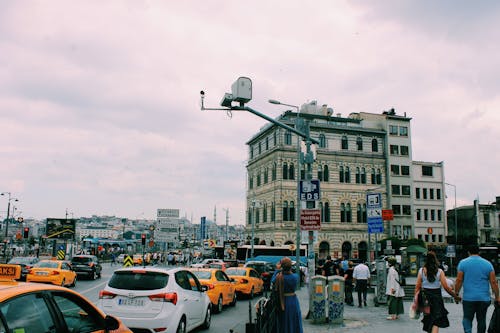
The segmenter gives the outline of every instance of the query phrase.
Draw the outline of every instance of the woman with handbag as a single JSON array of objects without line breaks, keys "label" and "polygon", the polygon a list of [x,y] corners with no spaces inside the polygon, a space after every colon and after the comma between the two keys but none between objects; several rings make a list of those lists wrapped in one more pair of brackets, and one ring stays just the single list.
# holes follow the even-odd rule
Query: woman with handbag
[{"label": "woman with handbag", "polygon": [[439,268],[439,263],[434,252],[428,252],[426,256],[425,266],[419,269],[415,290],[415,294],[419,293],[418,297],[419,303],[419,309],[424,315],[422,320],[423,326],[423,330],[429,333],[435,333],[439,332],[439,328],[444,328],[449,327],[449,321],[447,316],[448,312],[445,307],[441,293],[441,286],[458,302],[460,299],[456,293],[448,286],[444,271]]},{"label": "woman with handbag", "polygon": [[399,274],[395,267],[397,262],[394,257],[390,257],[387,261],[388,261],[389,269],[387,274],[386,291],[386,295],[388,295],[388,311],[389,315],[386,320],[394,320],[398,319],[400,314],[404,313],[403,301],[403,297],[405,296],[404,290],[401,286],[399,280]]}]

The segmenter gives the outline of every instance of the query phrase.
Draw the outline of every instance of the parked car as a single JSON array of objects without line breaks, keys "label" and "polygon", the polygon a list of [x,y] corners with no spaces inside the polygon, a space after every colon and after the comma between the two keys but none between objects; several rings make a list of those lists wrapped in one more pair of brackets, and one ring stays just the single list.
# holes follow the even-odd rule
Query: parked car
[{"label": "parked car", "polygon": [[222,310],[224,305],[228,305],[235,306],[237,301],[234,279],[229,278],[222,270],[214,268],[191,268],[190,271],[197,277],[201,284],[208,287],[207,294],[211,301],[213,309],[219,314]]},{"label": "parked car", "polygon": [[227,268],[226,273],[230,278],[234,278],[238,283],[236,285],[236,292],[242,295],[248,296],[249,298],[253,298],[255,294],[259,294],[263,293],[264,289],[264,283],[258,272],[254,269],[250,267]]},{"label": "parked car", "polygon": [[29,271],[35,264],[39,262],[39,258],[31,256],[29,257],[15,257],[11,259],[8,263],[9,264],[13,264],[20,265],[21,267],[21,272],[20,281],[26,281],[26,277]]},{"label": "parked car", "polygon": [[71,265],[67,261],[53,260],[42,260],[37,263],[30,270],[26,277],[26,282],[36,282],[49,283],[62,286],[69,286],[74,287],[76,284],[77,275],[72,269]]},{"label": "parked car", "polygon": [[123,264],[124,262],[125,256],[127,255],[123,254],[119,254],[116,258],[117,259],[115,259],[117,263]]},{"label": "parked car", "polygon": [[75,255],[71,260],[71,264],[74,270],[77,275],[84,275],[89,278],[94,280],[101,277],[102,266],[96,256],[92,255]]},{"label": "parked car", "polygon": [[98,307],[106,313],[120,318],[131,330],[139,332],[188,332],[200,326],[209,329],[211,322],[211,302],[206,292],[208,287],[202,286],[196,276],[186,268],[179,268],[167,269],[150,266],[146,267],[129,267],[116,270],[105,287],[99,294]]},{"label": "parked car", "polygon": [[5,332],[101,332],[131,333],[133,332],[122,324],[120,320],[105,314],[91,303],[87,298],[72,290],[48,284],[39,284],[14,281],[20,278],[21,273],[18,265],[0,265],[0,318],[0,331]]},{"label": "parked car", "polygon": [[264,283],[264,289],[266,290],[270,290],[271,279],[273,275],[275,270],[275,265],[274,267],[271,263],[264,261],[247,261],[249,262],[245,263],[244,267],[249,267],[255,269],[260,275]]}]

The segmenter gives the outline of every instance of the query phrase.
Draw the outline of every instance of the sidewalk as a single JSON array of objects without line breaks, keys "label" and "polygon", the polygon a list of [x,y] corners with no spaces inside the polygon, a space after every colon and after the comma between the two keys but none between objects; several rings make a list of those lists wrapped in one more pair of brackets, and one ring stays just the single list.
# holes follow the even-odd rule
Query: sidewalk
[{"label": "sidewalk", "polygon": [[[311,320],[304,319],[308,312],[309,303],[308,288],[309,287],[305,286],[296,292],[300,302],[303,320],[303,331],[307,333],[314,332],[322,333],[323,332],[334,332],[338,333],[345,332],[372,333],[376,333],[380,332],[387,333],[400,333],[403,329],[405,333],[419,333],[423,332],[420,320],[413,320],[409,319],[408,313],[411,302],[407,301],[404,302],[405,313],[401,315],[399,320],[392,321],[385,319],[388,315],[386,305],[374,306],[374,293],[368,294],[368,307],[359,308],[356,306],[345,306],[344,311],[344,322],[342,325],[338,324],[313,324]],[[454,333],[463,332],[462,323],[462,305],[453,303],[445,303],[445,307],[449,312],[448,316],[450,323],[450,327],[444,329],[440,329],[440,332],[452,332]],[[492,304],[488,309],[487,318],[488,325],[494,308]],[[356,303],[357,305],[357,293],[352,293]],[[476,326],[474,321],[473,331],[476,331]]]}]

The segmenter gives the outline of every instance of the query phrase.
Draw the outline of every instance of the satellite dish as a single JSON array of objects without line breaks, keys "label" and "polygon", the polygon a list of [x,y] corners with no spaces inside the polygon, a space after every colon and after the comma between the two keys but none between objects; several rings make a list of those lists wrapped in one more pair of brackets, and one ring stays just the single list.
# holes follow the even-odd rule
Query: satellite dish
[{"label": "satellite dish", "polygon": [[327,116],[332,116],[333,112],[333,108],[327,108]]}]

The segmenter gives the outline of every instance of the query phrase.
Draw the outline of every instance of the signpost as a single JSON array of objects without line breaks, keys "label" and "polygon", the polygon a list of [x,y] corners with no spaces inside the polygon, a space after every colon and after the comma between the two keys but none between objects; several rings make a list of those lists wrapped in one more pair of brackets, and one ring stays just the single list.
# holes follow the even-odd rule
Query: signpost
[{"label": "signpost", "polygon": [[302,201],[316,201],[320,200],[320,181],[318,180],[301,180],[300,183],[300,189],[299,194],[301,202]]},{"label": "signpost", "polygon": [[318,209],[302,209],[301,211],[300,222],[300,229],[309,231],[314,230],[320,230],[321,228],[321,211]]},{"label": "signpost", "polygon": [[382,202],[380,193],[367,193],[367,210],[368,234],[376,233],[375,234],[384,232],[383,222],[382,217]]}]

